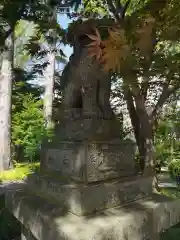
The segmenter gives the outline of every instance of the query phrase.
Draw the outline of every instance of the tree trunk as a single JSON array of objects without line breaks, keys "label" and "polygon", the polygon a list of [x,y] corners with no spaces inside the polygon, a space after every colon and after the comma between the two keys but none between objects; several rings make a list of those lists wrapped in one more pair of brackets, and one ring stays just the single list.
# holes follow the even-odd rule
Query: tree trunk
[{"label": "tree trunk", "polygon": [[140,159],[140,163],[141,171],[145,174],[151,174],[153,169],[154,160],[154,156],[153,135],[153,128],[152,123],[153,123],[148,115],[147,110],[144,103],[143,96],[139,95],[135,96],[134,99],[131,91],[127,84],[124,88],[124,93],[127,104],[128,109],[136,140],[137,145],[138,147]]},{"label": "tree trunk", "polygon": [[11,103],[12,81],[12,75],[13,53],[13,39],[12,34],[5,40],[5,45],[1,54],[0,79],[0,172],[9,168],[11,163]]},{"label": "tree trunk", "polygon": [[[49,52],[47,56],[47,60],[49,63],[45,71],[44,70],[45,83],[44,102],[44,110],[45,124],[47,128],[51,127],[52,123],[52,114],[53,106],[54,90],[55,72],[55,60],[56,54],[54,50],[55,50],[56,46],[56,32],[54,29],[52,33],[54,39],[52,45],[47,48],[49,48]],[[53,10],[53,20],[55,20],[56,22],[57,17],[57,13],[55,7]]]},{"label": "tree trunk", "polygon": [[55,65],[55,53],[49,53],[48,56],[49,65],[48,65],[44,74],[45,76],[45,85],[44,102],[44,107],[45,123],[47,127],[51,126],[52,116],[53,99],[54,91],[54,83]]},{"label": "tree trunk", "polygon": [[126,100],[127,106],[131,121],[131,125],[132,124],[135,137],[138,148],[140,161],[139,163],[141,172],[143,172],[145,166],[144,162],[145,154],[145,140],[142,136],[140,127],[140,120],[135,107],[133,97],[130,89],[127,85],[124,89],[124,95]]},{"label": "tree trunk", "polygon": [[154,167],[154,154],[153,135],[153,125],[152,127],[153,122],[150,116],[148,115],[147,110],[145,105],[143,96],[139,94],[138,96],[135,96],[135,101],[137,114],[139,118],[140,129],[139,134],[140,141],[139,145],[140,155],[141,159],[144,159],[143,174],[146,175],[152,174]]},{"label": "tree trunk", "polygon": [[154,153],[153,132],[153,122],[148,115],[147,112],[146,108],[142,100],[144,99],[136,98],[134,105],[133,97],[131,92],[129,88],[126,88],[126,91],[124,91],[128,109],[130,115],[131,121],[133,127],[137,145],[138,147],[140,159],[140,165],[141,171],[144,176],[153,176],[153,180],[152,185],[153,191],[155,192],[159,191],[157,178],[154,171],[155,157]]}]

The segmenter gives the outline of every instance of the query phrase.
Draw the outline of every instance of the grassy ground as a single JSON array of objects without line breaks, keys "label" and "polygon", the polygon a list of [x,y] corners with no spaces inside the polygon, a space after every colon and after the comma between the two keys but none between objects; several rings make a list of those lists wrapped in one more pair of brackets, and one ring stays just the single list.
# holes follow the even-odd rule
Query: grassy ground
[{"label": "grassy ground", "polygon": [[[0,195],[0,240],[11,240],[16,238],[20,236],[21,232],[21,227],[19,221],[17,221],[15,217],[13,217],[11,213],[5,208],[5,202],[4,195]],[[39,170],[39,163],[34,163],[28,164],[30,163],[26,163],[22,164],[15,164],[14,168],[9,170],[2,173],[0,173],[0,182],[7,181],[14,181],[21,180],[25,179],[28,175],[35,171]]]},{"label": "grassy ground", "polygon": [[167,189],[163,189],[161,190],[161,194],[171,197],[175,199],[180,199],[180,190],[176,189],[172,189],[171,188]]},{"label": "grassy ground", "polygon": [[22,180],[27,176],[38,169],[39,167],[39,163],[25,163],[21,164],[15,164],[15,167],[12,169],[5,171],[2,173],[0,173],[0,181],[9,181]]}]

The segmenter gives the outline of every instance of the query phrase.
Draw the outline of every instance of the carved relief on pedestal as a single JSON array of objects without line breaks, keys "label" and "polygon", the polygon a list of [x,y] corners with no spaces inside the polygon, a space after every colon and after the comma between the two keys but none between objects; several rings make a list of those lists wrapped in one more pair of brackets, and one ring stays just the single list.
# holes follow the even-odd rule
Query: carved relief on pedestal
[{"label": "carved relief on pedestal", "polygon": [[134,174],[134,148],[133,144],[129,143],[125,143],[119,142],[119,144],[106,143],[90,142],[82,142],[80,143],[70,142],[66,145],[59,143],[59,149],[48,149],[46,156],[46,164],[47,168],[57,172],[58,171],[61,176],[70,178],[70,179],[88,183],[89,182],[95,182],[97,181],[123,177]]}]

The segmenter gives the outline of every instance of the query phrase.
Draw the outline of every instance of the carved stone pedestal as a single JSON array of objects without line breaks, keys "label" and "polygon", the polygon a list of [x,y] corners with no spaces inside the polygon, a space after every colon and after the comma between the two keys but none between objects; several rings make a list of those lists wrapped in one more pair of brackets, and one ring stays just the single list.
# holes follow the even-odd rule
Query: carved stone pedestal
[{"label": "carved stone pedestal", "polygon": [[85,140],[81,141],[58,141],[57,140],[50,143],[48,148],[43,151],[43,157],[41,167],[41,172],[39,176],[35,176],[28,179],[28,183],[37,195],[44,195],[49,199],[57,203],[65,205],[69,211],[77,215],[87,215],[97,211],[117,206],[149,195],[152,191],[152,179],[150,178],[143,179],[143,185],[141,178],[135,176],[134,143],[128,140],[100,141]]},{"label": "carved stone pedestal", "polygon": [[58,175],[65,179],[70,179],[79,182],[88,183],[107,180],[118,179],[122,177],[132,176],[135,175],[134,144],[130,141],[116,140],[118,141],[79,141],[53,142],[49,146],[49,148],[43,151],[43,156],[41,168],[42,172],[54,172],[54,174]]}]

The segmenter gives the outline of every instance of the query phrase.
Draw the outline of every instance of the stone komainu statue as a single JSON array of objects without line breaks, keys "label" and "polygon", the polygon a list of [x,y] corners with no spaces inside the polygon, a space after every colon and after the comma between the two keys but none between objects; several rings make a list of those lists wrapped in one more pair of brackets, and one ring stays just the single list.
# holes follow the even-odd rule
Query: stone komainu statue
[{"label": "stone komainu statue", "polygon": [[[109,73],[105,72],[102,66],[94,59],[88,55],[87,45],[92,41],[86,36],[87,32],[92,34],[92,28],[88,25],[88,28],[84,27],[87,25],[83,25],[83,28],[76,28],[76,32],[71,42],[74,51],[70,59],[63,72],[61,79],[61,88],[63,88],[63,96],[62,105],[65,112],[71,114],[71,116],[78,113],[84,117],[90,117],[94,116],[98,118],[111,119],[113,116],[113,112],[110,106],[110,100],[111,77]],[[76,111],[73,114],[73,108]]]}]

